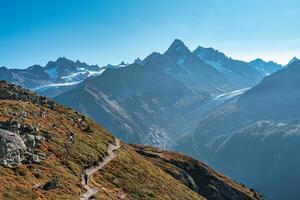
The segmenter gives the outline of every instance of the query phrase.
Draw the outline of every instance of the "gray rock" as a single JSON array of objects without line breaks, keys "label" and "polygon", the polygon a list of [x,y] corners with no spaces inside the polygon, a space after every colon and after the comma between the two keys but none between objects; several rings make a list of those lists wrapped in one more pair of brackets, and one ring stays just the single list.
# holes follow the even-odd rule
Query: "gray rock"
[{"label": "gray rock", "polygon": [[30,154],[27,159],[28,162],[31,163],[40,163],[41,161],[38,155],[34,154]]},{"label": "gray rock", "polygon": [[45,142],[46,138],[41,135],[37,135],[36,137],[35,135],[35,139],[37,143],[41,143]]},{"label": "gray rock", "polygon": [[26,137],[26,142],[25,142],[27,147],[32,148],[36,146],[36,136],[35,136],[31,134],[27,134]]},{"label": "gray rock", "polygon": [[24,142],[21,137],[17,134],[12,132],[1,129],[0,130],[0,159],[1,163],[8,167],[15,167],[20,165],[21,163],[25,158],[24,154],[27,150],[27,148]]}]

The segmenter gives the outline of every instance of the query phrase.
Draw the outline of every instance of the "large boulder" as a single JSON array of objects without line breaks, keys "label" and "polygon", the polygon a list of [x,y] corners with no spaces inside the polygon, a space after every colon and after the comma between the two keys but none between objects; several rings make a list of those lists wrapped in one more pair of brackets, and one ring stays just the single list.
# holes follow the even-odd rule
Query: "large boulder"
[{"label": "large boulder", "polygon": [[0,162],[6,166],[8,167],[12,167],[19,166],[25,158],[25,153],[27,152],[27,148],[24,142],[21,137],[17,134],[12,132],[1,129],[0,130]]},{"label": "large boulder", "polygon": [[48,182],[42,187],[42,189],[47,191],[50,190],[58,188],[58,186],[56,182],[52,180]]}]

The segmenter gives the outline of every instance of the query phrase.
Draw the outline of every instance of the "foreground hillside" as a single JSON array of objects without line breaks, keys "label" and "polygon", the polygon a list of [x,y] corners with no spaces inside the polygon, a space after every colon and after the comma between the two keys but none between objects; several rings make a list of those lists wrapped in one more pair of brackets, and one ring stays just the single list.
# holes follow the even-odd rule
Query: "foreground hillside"
[{"label": "foreground hillside", "polygon": [[[0,178],[1,182],[0,191],[0,199],[79,199],[79,196],[86,192],[81,182],[82,173],[84,169],[96,165],[109,155],[108,146],[116,141],[114,137],[104,129],[89,119],[69,109],[63,107],[46,98],[38,96],[19,87],[0,81],[0,145],[1,149],[0,154]],[[100,191],[94,194],[94,198],[101,199],[206,199],[204,195],[213,191],[198,187],[201,191],[191,189],[185,184],[167,172],[151,160],[136,152],[133,147],[121,142],[120,147],[115,153],[117,157],[113,159],[98,172],[89,178],[89,186]],[[218,187],[212,180],[210,188],[216,187],[220,191],[224,188],[231,188],[231,199],[260,199],[256,194],[238,184],[232,185],[232,180],[225,178]],[[224,199],[217,196],[211,199]],[[173,160],[179,159],[175,154]],[[201,174],[201,167],[197,173]],[[187,159],[187,163],[191,162]]]}]

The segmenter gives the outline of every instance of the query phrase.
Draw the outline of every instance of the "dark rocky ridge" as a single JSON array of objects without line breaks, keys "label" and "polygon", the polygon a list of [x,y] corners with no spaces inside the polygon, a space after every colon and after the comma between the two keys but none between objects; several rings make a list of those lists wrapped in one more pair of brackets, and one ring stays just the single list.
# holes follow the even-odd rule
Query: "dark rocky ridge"
[{"label": "dark rocky ridge", "polygon": [[176,153],[172,152],[164,151],[147,146],[137,145],[133,145],[133,146],[137,152],[157,165],[165,171],[186,185],[191,189],[195,191],[207,199],[212,200],[247,200],[253,199],[262,200],[263,198],[261,194],[252,189],[248,190],[245,186],[235,182],[232,180],[216,172],[203,163],[189,157]]}]

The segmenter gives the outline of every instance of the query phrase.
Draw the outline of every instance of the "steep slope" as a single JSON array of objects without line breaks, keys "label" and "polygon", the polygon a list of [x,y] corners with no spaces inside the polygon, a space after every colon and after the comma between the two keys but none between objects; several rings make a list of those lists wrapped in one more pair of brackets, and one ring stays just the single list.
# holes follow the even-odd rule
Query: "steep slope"
[{"label": "steep slope", "polygon": [[130,142],[151,144],[165,148],[171,144],[173,139],[179,136],[178,134],[186,131],[197,124],[197,119],[203,111],[202,105],[207,103],[210,97],[208,93],[196,93],[192,91],[179,81],[164,73],[160,67],[150,63],[142,65],[133,64],[123,68],[113,69],[106,70],[100,77],[90,78],[83,82],[79,87],[56,98],[56,100],[79,111],[88,115],[123,139]]},{"label": "steep slope", "polygon": [[[109,144],[114,142],[113,136],[91,120],[44,97],[40,97],[29,91],[2,81],[0,85],[0,148],[1,160],[0,171],[1,176],[0,199],[76,199],[85,192],[81,182],[81,176],[84,168],[88,168],[103,160],[107,154]],[[121,142],[121,148],[114,153],[118,156],[112,160],[100,171],[89,180],[99,191],[94,198],[102,199],[206,199],[193,191],[143,156],[138,154],[133,147]],[[243,187],[237,183],[233,188],[230,182],[224,181],[220,183],[220,187],[231,188],[233,197],[241,195],[255,199],[255,193],[246,189],[238,190]],[[211,179],[219,179],[213,175]],[[203,192],[209,195],[211,191]],[[174,160],[178,159],[174,155]]]},{"label": "steep slope", "polygon": [[244,88],[255,85],[256,84],[263,78],[264,74],[261,73],[254,68],[249,65],[245,62],[237,60],[227,57],[224,53],[220,52],[219,51],[212,48],[206,48],[199,46],[193,53],[199,58],[214,67],[225,75],[230,81],[234,83],[236,87],[240,87],[238,89]]},{"label": "steep slope", "polygon": [[262,82],[257,85],[243,94],[225,103],[208,114],[200,122],[198,127],[194,133],[185,137],[176,148],[182,151],[189,148],[186,152],[200,158],[204,159],[211,165],[222,172],[262,191],[269,199],[299,199],[299,193],[294,186],[299,184],[300,177],[299,168],[300,170],[299,160],[297,156],[300,152],[299,144],[300,106],[299,108],[300,94],[298,91],[300,84],[300,61],[296,61],[284,69],[264,78]]}]

